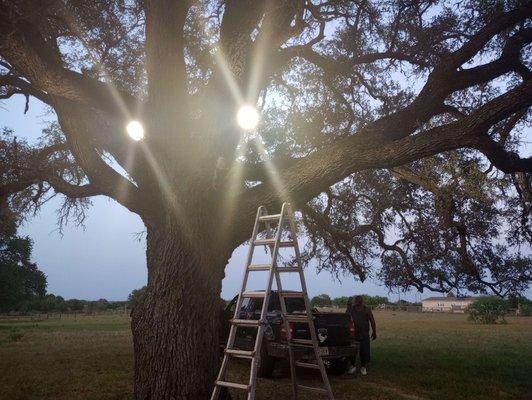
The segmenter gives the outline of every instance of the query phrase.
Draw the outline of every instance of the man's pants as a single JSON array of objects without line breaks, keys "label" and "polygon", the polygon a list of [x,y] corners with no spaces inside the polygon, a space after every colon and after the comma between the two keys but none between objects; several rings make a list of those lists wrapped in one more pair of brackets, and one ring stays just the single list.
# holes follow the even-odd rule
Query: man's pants
[{"label": "man's pants", "polygon": [[[367,338],[357,339],[359,343],[359,352],[358,352],[360,359],[360,363],[362,367],[364,367],[369,363],[371,358],[370,347],[370,339],[368,336]],[[356,360],[357,356],[355,356],[350,359],[352,365],[356,365]]]}]

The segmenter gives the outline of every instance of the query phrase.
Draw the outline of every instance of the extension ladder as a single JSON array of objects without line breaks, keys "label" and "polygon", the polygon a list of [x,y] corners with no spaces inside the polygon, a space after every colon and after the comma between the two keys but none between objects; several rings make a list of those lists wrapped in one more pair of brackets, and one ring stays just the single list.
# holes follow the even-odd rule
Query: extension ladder
[{"label": "extension ladder", "polygon": [[[266,325],[266,318],[273,279],[275,277],[287,339],[293,395],[294,400],[298,398],[298,391],[308,391],[320,394],[327,395],[328,400],[334,400],[332,392],[322,359],[319,354],[317,337],[300,259],[300,254],[297,240],[295,220],[289,203],[283,203],[280,214],[268,215],[266,209],[262,206],[258,208],[251,240],[242,284],[237,301],[229,335],[221,366],[212,395],[210,400],[217,400],[223,388],[239,389],[247,392],[247,400],[255,400],[257,372],[260,356],[260,352]],[[227,371],[230,358],[242,358],[252,360],[248,385],[226,381]],[[247,351],[234,348],[237,327],[253,327],[258,329],[253,351]],[[316,369],[320,371],[324,387],[305,386],[297,383],[296,367]],[[263,298],[263,303],[259,320],[239,319],[244,298]],[[267,286],[265,291],[246,291],[249,273],[256,271],[269,271]],[[280,273],[299,273],[302,291],[283,291]],[[277,262],[280,247],[290,247],[294,249],[296,260],[293,266],[278,267]],[[254,249],[258,246],[268,246],[271,251],[271,264],[252,264]],[[285,298],[304,298],[306,314],[289,314],[286,307]],[[289,327],[290,322],[308,324],[311,339],[298,339],[292,338],[292,333]],[[300,362],[294,359],[294,347],[304,347],[313,349],[316,363],[306,362]],[[287,221],[290,240],[283,240],[283,230]],[[265,223],[266,239],[258,238],[258,234],[263,231],[261,223]],[[268,237],[272,229],[275,233],[273,237]],[[276,232],[271,226],[277,222]]]}]

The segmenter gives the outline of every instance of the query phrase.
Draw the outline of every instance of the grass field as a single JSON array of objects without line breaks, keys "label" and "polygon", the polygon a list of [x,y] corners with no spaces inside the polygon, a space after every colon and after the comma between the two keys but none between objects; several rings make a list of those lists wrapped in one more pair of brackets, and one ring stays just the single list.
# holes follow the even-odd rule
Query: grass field
[{"label": "grass field", "polygon": [[[481,326],[468,323],[464,315],[449,315],[375,311],[379,336],[373,347],[373,360],[368,376],[353,378],[345,376],[331,378],[336,399],[528,399],[532,399],[532,318],[509,318],[506,325]],[[0,399],[18,400],[27,399],[129,399],[132,393],[132,344],[128,317],[121,315],[105,315],[35,320],[0,319]],[[286,364],[279,366],[275,379],[259,381],[258,399],[279,399],[290,398],[290,382]],[[243,380],[246,370],[243,364],[236,364],[232,370],[234,380]],[[307,373],[302,378],[310,384],[317,376]]]}]

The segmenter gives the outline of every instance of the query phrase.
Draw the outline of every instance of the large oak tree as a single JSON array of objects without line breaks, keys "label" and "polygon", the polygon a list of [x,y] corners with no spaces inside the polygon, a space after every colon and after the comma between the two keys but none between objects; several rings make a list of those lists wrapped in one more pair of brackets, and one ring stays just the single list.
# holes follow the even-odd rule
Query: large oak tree
[{"label": "large oak tree", "polygon": [[[290,200],[300,212],[302,234],[309,238],[305,256],[340,276],[346,271],[362,279],[376,274],[390,287],[439,290],[464,289],[504,294],[522,291],[530,282],[530,261],[521,250],[530,244],[531,158],[523,158],[522,131],[530,123],[531,79],[532,4],[524,1],[347,0],[91,1],[76,0],[0,1],[0,96],[5,99],[18,94],[45,102],[55,113],[58,121],[45,130],[41,146],[31,146],[7,131],[0,142],[0,196],[21,209],[36,208],[52,195],[62,194],[66,199],[63,215],[82,210],[91,196],[106,195],[140,216],[147,229],[148,290],[132,319],[135,356],[135,398],[140,399],[208,399],[218,362],[217,316],[223,270],[233,250],[248,238],[258,204],[276,211],[282,201]],[[260,106],[262,119],[258,134],[244,134],[235,123],[235,112],[244,102]],[[146,139],[135,143],[125,134],[125,125],[134,118],[145,124]]]}]

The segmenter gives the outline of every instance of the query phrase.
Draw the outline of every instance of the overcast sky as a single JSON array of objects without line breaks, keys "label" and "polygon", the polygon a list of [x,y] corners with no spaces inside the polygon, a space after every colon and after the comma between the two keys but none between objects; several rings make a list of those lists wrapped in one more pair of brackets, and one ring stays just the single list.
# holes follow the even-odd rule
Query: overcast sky
[{"label": "overcast sky", "polygon": [[[146,284],[147,277],[145,251],[145,241],[139,241],[136,234],[145,230],[140,218],[112,200],[102,196],[94,197],[84,228],[71,224],[64,229],[62,237],[57,229],[57,216],[56,211],[60,203],[59,199],[55,199],[44,206],[38,215],[30,218],[20,229],[20,234],[30,236],[34,242],[33,260],[48,277],[48,292],[68,298],[123,300],[133,290]],[[18,96],[0,103],[0,128],[6,126],[13,129],[18,136],[34,142],[40,135],[42,126],[56,118],[53,114],[47,114],[45,107],[35,99],[31,99],[28,113],[24,115],[24,97]],[[384,295],[395,301],[400,296],[396,293],[389,293],[387,289],[370,278],[362,284],[351,276],[344,277],[341,283],[326,272],[318,274],[312,266],[305,271],[310,296],[326,292],[332,297],[365,293],[373,295]],[[226,299],[232,298],[237,292],[241,282],[245,258],[246,246],[236,249],[225,271],[226,276],[223,282],[222,297]],[[428,297],[430,293],[421,294],[412,292],[400,295],[403,299],[413,300]],[[259,276],[257,280],[250,283],[258,289],[263,277]]]}]

